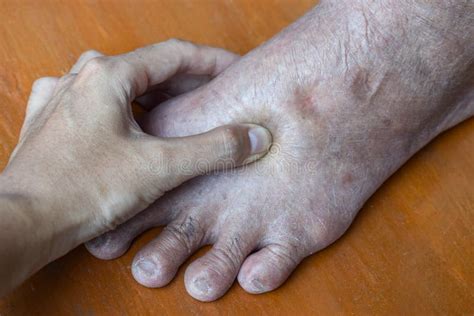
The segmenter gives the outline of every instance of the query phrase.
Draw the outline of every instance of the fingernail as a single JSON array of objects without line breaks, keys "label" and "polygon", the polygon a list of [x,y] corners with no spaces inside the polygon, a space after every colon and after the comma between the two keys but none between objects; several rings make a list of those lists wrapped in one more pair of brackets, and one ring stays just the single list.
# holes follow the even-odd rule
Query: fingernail
[{"label": "fingernail", "polygon": [[257,126],[259,127],[252,127],[248,132],[250,143],[250,154],[253,155],[262,153],[267,151],[271,145],[272,137],[269,131],[265,128]]},{"label": "fingernail", "polygon": [[140,272],[140,273],[148,277],[154,276],[154,275],[156,271],[156,267],[155,263],[150,260],[146,259],[142,259],[144,260],[140,260],[136,265],[136,267]]}]

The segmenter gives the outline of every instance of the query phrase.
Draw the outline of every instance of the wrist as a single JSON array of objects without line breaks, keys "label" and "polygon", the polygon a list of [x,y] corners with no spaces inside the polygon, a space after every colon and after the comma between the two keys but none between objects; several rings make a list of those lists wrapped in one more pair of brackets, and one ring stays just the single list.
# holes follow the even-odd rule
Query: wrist
[{"label": "wrist", "polygon": [[40,177],[41,181],[30,174],[25,174],[19,170],[7,169],[0,176],[0,198],[5,205],[2,209],[6,212],[14,213],[19,227],[26,234],[22,234],[22,241],[32,254],[31,258],[37,258],[41,266],[59,257],[86,240],[80,238],[81,227],[87,222],[83,212],[81,213],[74,209],[74,203],[66,203],[63,198],[68,195],[59,191],[63,188],[54,188],[46,178]]},{"label": "wrist", "polygon": [[0,279],[2,283],[0,286],[0,296],[10,289],[15,287],[49,261],[50,253],[49,245],[50,237],[47,227],[42,222],[35,210],[36,204],[28,195],[21,191],[13,189],[10,184],[4,177],[0,176],[0,259]]},{"label": "wrist", "polygon": [[[48,204],[48,200],[43,198],[32,190],[23,186],[5,173],[0,175],[0,198],[2,206],[1,208],[3,215],[15,220],[19,228],[23,231],[28,233],[21,236],[21,242],[32,249],[39,249],[38,244],[50,245],[53,233],[53,228],[48,218],[47,213],[51,208]],[[50,249],[45,249],[42,247],[40,257],[46,258],[49,257]]]}]

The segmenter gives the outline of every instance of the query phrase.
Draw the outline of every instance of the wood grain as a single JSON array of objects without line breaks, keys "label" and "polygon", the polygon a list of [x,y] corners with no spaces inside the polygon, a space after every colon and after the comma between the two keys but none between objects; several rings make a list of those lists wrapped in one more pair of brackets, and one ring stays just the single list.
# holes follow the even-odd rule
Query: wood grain
[{"label": "wood grain", "polygon": [[[118,260],[107,262],[98,261],[80,247],[61,259],[49,265],[13,293],[0,301],[0,315],[99,315],[198,314],[221,315],[246,314],[283,315],[318,314],[410,314],[419,315],[474,314],[474,120],[471,119],[439,137],[414,157],[381,188],[367,203],[346,235],[334,245],[304,261],[286,284],[277,291],[259,296],[246,294],[236,283],[225,297],[213,303],[199,303],[186,294],[183,283],[183,267],[174,282],[162,289],[147,289],[134,282],[130,273],[130,266],[134,253],[159,231],[150,231],[138,240],[127,254]],[[137,47],[175,37],[223,47],[243,54],[258,45],[290,23],[316,3],[311,0],[220,0],[100,1],[0,0],[0,168],[4,167],[17,141],[31,84],[37,78],[43,76],[57,76],[65,73],[82,51],[92,48],[111,54],[123,52]]]}]

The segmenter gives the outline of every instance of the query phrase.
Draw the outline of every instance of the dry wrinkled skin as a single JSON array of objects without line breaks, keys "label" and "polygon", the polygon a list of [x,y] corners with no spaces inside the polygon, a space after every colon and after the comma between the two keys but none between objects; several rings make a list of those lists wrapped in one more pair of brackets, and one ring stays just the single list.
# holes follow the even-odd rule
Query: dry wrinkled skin
[{"label": "dry wrinkled skin", "polygon": [[[136,236],[150,227],[166,225],[162,233],[136,255],[132,268],[135,279],[147,287],[161,287],[171,281],[180,265],[195,251],[208,243],[214,248],[187,268],[185,279],[187,291],[198,300],[210,301],[222,296],[237,277],[241,286],[250,293],[262,293],[279,287],[303,258],[329,245],[344,233],[363,204],[383,182],[413,154],[438,134],[473,114],[472,45],[473,26],[452,19],[443,6],[406,4],[398,10],[384,10],[385,3],[367,8],[354,2],[349,6],[342,1],[324,3],[275,38],[243,58],[206,86],[159,106],[143,121],[143,128],[152,135],[181,136],[204,131],[219,125],[235,122],[250,122],[266,126],[273,133],[274,145],[270,154],[257,163],[234,172],[198,178],[167,194],[151,207],[117,229],[89,243],[87,248],[99,258],[110,259],[122,255]],[[472,4],[462,3],[452,11],[458,16],[473,13]]]}]

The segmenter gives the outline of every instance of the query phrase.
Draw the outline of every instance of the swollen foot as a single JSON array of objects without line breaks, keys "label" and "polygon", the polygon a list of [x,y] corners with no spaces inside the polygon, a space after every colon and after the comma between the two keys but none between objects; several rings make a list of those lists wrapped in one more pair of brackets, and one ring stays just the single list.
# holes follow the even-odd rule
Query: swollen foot
[{"label": "swollen foot", "polygon": [[[132,265],[132,272],[137,281],[148,287],[160,287],[169,283],[182,263],[203,245],[213,245],[211,250],[188,267],[185,276],[186,289],[194,297],[203,301],[212,301],[223,295],[237,278],[241,286],[250,293],[263,293],[278,288],[304,258],[328,246],[344,233],[367,198],[398,168],[412,155],[440,132],[471,116],[474,111],[472,83],[465,74],[469,72],[469,51],[463,53],[458,46],[446,44],[440,52],[439,38],[430,38],[421,45],[417,39],[394,33],[392,26],[403,22],[396,11],[371,10],[378,14],[369,23],[363,10],[357,10],[343,1],[335,3],[329,1],[317,8],[270,42],[246,56],[205,87],[160,106],[146,118],[142,127],[149,133],[166,136],[180,136],[199,133],[220,125],[236,122],[256,123],[271,129],[275,143],[271,152],[259,162],[238,170],[196,179],[171,192],[133,219],[87,245],[88,249],[99,258],[110,259],[122,255],[135,237],[151,227],[165,225],[164,231],[137,254]],[[408,26],[414,36],[430,26],[417,25]],[[438,66],[439,58],[452,61],[450,69]],[[434,68],[420,72],[421,65]],[[301,31],[318,28],[314,34]],[[394,38],[387,45],[386,34]],[[337,34],[337,39],[327,34]]]}]

